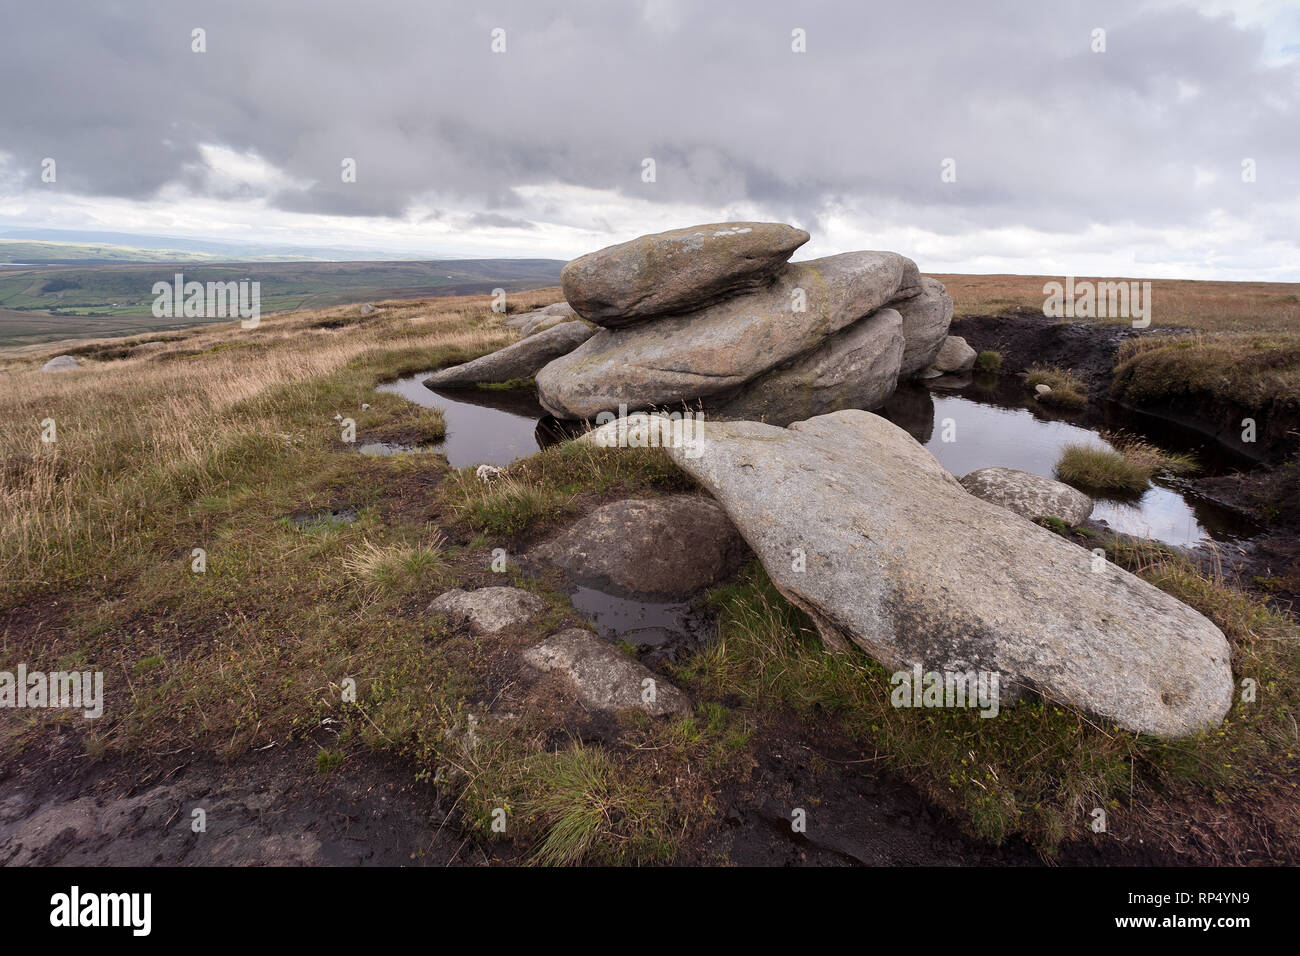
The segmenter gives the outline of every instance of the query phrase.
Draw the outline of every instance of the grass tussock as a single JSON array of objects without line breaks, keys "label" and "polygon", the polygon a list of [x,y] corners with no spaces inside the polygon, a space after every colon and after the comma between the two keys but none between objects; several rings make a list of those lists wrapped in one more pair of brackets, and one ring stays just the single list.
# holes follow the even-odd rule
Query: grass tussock
[{"label": "grass tussock", "polygon": [[1066,444],[1055,467],[1056,478],[1093,494],[1127,496],[1139,495],[1149,487],[1152,478],[1158,474],[1184,475],[1196,471],[1197,464],[1193,456],[1165,451],[1132,435],[1108,431],[1101,436],[1111,444],[1111,448],[1080,444]]},{"label": "grass tussock", "polygon": [[738,583],[713,591],[709,603],[719,615],[720,639],[683,668],[682,676],[698,694],[735,695],[754,707],[792,711],[807,723],[829,727],[854,740],[966,822],[977,835],[996,843],[1018,834],[1048,850],[1088,830],[1093,808],[1103,807],[1121,827],[1124,813],[1153,792],[1199,793],[1217,799],[1267,786],[1296,768],[1298,744],[1295,717],[1300,705],[1300,630],[1294,621],[1167,552],[1133,553],[1112,545],[1112,557],[1208,616],[1229,636],[1237,677],[1252,676],[1266,692],[1253,704],[1238,700],[1222,727],[1182,741],[1160,741],[1128,733],[1049,701],[1025,700],[1004,708],[995,719],[982,719],[974,710],[894,708],[891,704],[888,671],[860,653],[830,654],[823,649],[810,622],[775,590],[760,567],[753,564]]},{"label": "grass tussock", "polygon": [[1001,370],[1003,362],[1003,357],[1000,352],[993,350],[985,350],[978,353],[975,363],[975,368],[979,371],[990,373],[996,373]]},{"label": "grass tussock", "polygon": [[[1035,390],[1035,397],[1040,403],[1069,409],[1077,409],[1085,407],[1088,403],[1087,388],[1080,378],[1069,370],[1046,366],[1034,365],[1029,370],[1026,379],[1027,386]],[[1039,394],[1036,390],[1037,385],[1046,385],[1051,391]]]}]

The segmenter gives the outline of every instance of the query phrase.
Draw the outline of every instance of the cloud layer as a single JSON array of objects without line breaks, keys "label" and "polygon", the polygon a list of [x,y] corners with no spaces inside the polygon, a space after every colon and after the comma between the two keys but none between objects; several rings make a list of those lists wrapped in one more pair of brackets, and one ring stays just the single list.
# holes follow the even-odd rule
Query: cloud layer
[{"label": "cloud layer", "polygon": [[[0,48],[0,189],[0,222],[201,233],[312,243],[364,242],[390,248],[566,257],[652,229],[736,217],[788,220],[814,233],[811,255],[864,246],[908,251],[928,270],[1112,273],[1300,279],[1296,223],[1300,208],[1300,75],[1293,21],[1266,2],[1235,18],[1214,4],[916,2],[888,5],[769,2],[530,2],[493,4],[317,0],[309,6],[230,0],[187,4],[89,1],[10,10]],[[45,157],[57,160],[57,182],[39,179]],[[195,28],[206,31],[206,53],[191,52]],[[806,53],[791,51],[796,28],[806,34]],[[355,183],[340,176],[346,159],[356,161]],[[1253,161],[1255,182],[1242,182],[1243,159]],[[491,49],[497,28],[504,30],[505,53]],[[1105,30],[1105,53],[1093,52],[1097,28]],[[654,182],[642,178],[646,158],[654,160]]]}]

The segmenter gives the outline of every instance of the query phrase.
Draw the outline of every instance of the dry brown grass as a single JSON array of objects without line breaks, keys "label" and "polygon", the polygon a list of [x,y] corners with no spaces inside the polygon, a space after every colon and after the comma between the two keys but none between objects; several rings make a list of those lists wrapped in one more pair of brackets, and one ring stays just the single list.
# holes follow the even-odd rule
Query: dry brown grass
[{"label": "dry brown grass", "polygon": [[[1249,331],[1300,329],[1300,283],[1203,281],[1153,279],[1152,284],[1152,327],[1178,327],[1204,330]],[[1007,314],[1023,310],[1041,313],[1046,296],[1043,291],[1044,282],[1062,280],[1062,276],[1037,276],[936,274],[953,297],[955,315]],[[1128,319],[1107,319],[1102,322],[1127,323]],[[1111,281],[1112,277],[1080,277],[1089,279]]]},{"label": "dry brown grass", "polygon": [[[236,322],[193,330],[169,341],[165,348],[129,357],[97,362],[97,342],[81,343],[83,370],[49,374],[38,370],[47,358],[68,350],[67,344],[0,355],[0,418],[10,424],[0,436],[0,577],[12,585],[46,582],[56,566],[91,547],[99,561],[112,561],[121,541],[138,547],[137,531],[158,519],[160,510],[208,491],[252,462],[270,459],[301,443],[338,435],[333,417],[305,421],[293,413],[328,386],[321,383],[342,369],[400,350],[411,371],[432,367],[440,355],[478,354],[509,342],[515,335],[500,328],[486,295],[423,301],[381,303],[381,311],[362,319],[356,306],[264,318],[258,328],[244,331]],[[354,389],[338,386],[339,411],[363,424],[359,397],[380,405],[368,380]],[[512,301],[525,304],[551,297],[549,293],[522,293]],[[42,423],[53,420],[56,442],[42,441]],[[105,345],[120,354],[124,340],[113,340]]]}]

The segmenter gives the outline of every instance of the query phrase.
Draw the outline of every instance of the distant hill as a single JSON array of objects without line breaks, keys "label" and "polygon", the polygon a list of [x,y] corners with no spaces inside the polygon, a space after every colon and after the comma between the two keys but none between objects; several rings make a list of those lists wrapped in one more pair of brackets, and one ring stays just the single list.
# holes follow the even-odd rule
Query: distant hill
[{"label": "distant hill", "polygon": [[[390,250],[371,250],[353,247],[317,247],[189,238],[101,231],[0,227],[0,261],[33,264],[91,260],[104,262],[217,261],[269,260],[280,261],[397,261],[421,259],[428,255],[394,253]],[[460,256],[443,254],[445,258],[464,258]]]},{"label": "distant hill", "polygon": [[154,283],[172,282],[179,271],[186,281],[217,282],[248,280],[260,282],[262,313],[267,313],[385,299],[488,293],[498,287],[511,291],[558,285],[564,260],[534,259],[466,259],[413,261],[293,262],[267,261],[219,262],[206,257],[196,260],[122,264],[85,263],[26,267],[0,265],[0,346],[27,345],[76,337],[104,337],[191,326],[203,321],[154,318],[152,312]]}]

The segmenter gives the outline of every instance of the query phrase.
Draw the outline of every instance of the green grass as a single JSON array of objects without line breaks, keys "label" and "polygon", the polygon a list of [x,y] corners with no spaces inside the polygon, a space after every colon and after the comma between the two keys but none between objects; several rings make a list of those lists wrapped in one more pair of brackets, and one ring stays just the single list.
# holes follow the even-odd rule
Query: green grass
[{"label": "green grass", "polygon": [[[1071,371],[1059,368],[1034,365],[1030,369],[1025,382],[1034,392],[1039,403],[1070,409],[1084,408],[1088,403],[1087,389],[1081,380]],[[1038,395],[1035,387],[1041,384],[1048,387],[1051,391]]]},{"label": "green grass", "polygon": [[1049,851],[1071,835],[1085,834],[1093,807],[1104,807],[1115,816],[1159,791],[1195,794],[1214,800],[1269,787],[1297,766],[1295,715],[1300,707],[1300,630],[1294,621],[1168,553],[1122,551],[1112,544],[1112,555],[1148,580],[1209,616],[1229,636],[1239,676],[1253,676],[1263,689],[1258,704],[1236,703],[1222,727],[1182,741],[1160,741],[1129,733],[1050,702],[1025,700],[1005,708],[996,719],[983,719],[969,709],[894,709],[887,670],[860,653],[826,653],[807,618],[782,598],[756,563],[736,583],[714,590],[708,603],[719,613],[720,640],[683,667],[680,675],[696,695],[735,696],[750,708],[792,712],[816,734],[818,726],[848,737],[967,823],[976,835],[996,843],[1018,834]]},{"label": "green grass", "polygon": [[975,363],[975,368],[983,372],[996,373],[1000,371],[1003,363],[1003,357],[1000,352],[992,350],[985,350],[978,353]]},{"label": "green grass", "polygon": [[462,470],[446,483],[443,499],[458,522],[470,530],[513,538],[545,531],[576,510],[575,497],[583,493],[603,495],[619,492],[629,495],[639,492],[688,490],[693,485],[659,448],[619,448],[603,449],[586,442],[567,442],[512,464],[501,475],[484,482],[478,479],[471,468]]}]

